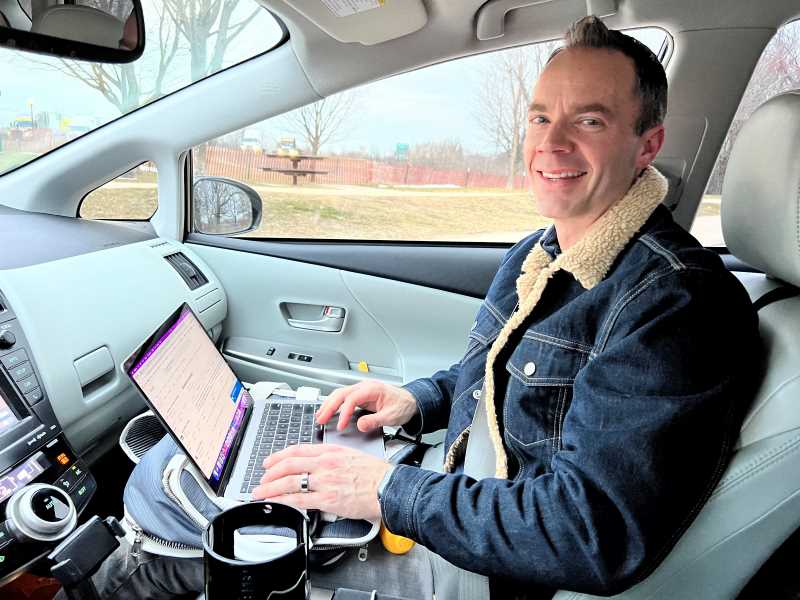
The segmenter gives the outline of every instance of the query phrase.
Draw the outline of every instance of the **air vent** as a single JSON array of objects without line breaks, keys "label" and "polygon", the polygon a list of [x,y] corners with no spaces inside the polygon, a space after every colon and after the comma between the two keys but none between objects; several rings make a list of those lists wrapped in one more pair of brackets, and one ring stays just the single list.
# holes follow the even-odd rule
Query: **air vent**
[{"label": "air vent", "polygon": [[197,289],[208,282],[207,278],[203,274],[185,255],[179,252],[165,256],[166,260],[179,274],[191,290]]}]

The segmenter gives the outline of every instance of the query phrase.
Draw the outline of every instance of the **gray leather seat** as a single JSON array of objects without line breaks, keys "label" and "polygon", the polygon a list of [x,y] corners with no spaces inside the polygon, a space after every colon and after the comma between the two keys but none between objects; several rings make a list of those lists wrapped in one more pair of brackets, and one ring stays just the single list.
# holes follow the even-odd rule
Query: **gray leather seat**
[{"label": "gray leather seat", "polygon": [[[783,541],[800,526],[800,295],[767,305],[758,313],[766,361],[766,374],[744,422],[733,458],[707,505],[662,564],[648,578],[615,599],[733,599]],[[723,187],[722,216],[724,238],[732,254],[767,274],[744,273],[741,279],[753,299],[783,285],[800,286],[800,93],[785,93],[769,101],[759,108],[742,128],[730,158]],[[557,600],[589,599],[593,596],[562,591],[556,595]]]},{"label": "gray leather seat", "polygon": [[111,48],[117,48],[123,36],[124,23],[112,15],[93,7],[74,4],[56,4],[34,13],[31,31],[56,37],[80,41]]}]

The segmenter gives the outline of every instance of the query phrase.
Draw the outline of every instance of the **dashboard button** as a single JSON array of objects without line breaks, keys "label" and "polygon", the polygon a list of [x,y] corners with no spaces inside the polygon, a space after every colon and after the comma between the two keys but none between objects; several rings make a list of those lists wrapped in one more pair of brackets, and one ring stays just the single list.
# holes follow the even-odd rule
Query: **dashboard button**
[{"label": "dashboard button", "polygon": [[43,398],[43,393],[41,388],[37,388],[32,391],[24,395],[28,402],[30,406],[42,400]]},{"label": "dashboard button", "polygon": [[94,479],[91,475],[87,475],[81,483],[77,485],[69,492],[78,510],[79,511],[83,509],[96,489],[96,483]]},{"label": "dashboard button", "polygon": [[77,462],[70,467],[70,471],[76,482],[80,480],[85,474],[86,470],[84,466],[81,462]]},{"label": "dashboard button", "polygon": [[0,349],[8,349],[12,347],[17,342],[16,337],[9,329],[4,331],[0,332]]},{"label": "dashboard button", "polygon": [[78,486],[79,481],[83,478],[86,471],[81,463],[76,463],[66,470],[60,478],[56,481],[55,486],[66,491],[70,492]]},{"label": "dashboard button", "polygon": [[0,358],[0,362],[9,370],[22,363],[29,361],[26,351],[23,349],[21,349],[10,353]]},{"label": "dashboard button", "polygon": [[13,538],[8,528],[7,522],[2,522],[4,523],[0,523],[0,549],[1,549],[10,544]]},{"label": "dashboard button", "polygon": [[68,493],[74,489],[75,485],[74,480],[66,474],[55,481],[54,486]]},{"label": "dashboard button", "polygon": [[25,379],[17,382],[18,387],[19,387],[23,394],[27,394],[35,389],[40,386],[37,379],[35,375],[31,375]]},{"label": "dashboard button", "polygon": [[33,371],[30,362],[25,362],[9,369],[9,371],[14,381],[18,382],[32,375],[33,375]]}]

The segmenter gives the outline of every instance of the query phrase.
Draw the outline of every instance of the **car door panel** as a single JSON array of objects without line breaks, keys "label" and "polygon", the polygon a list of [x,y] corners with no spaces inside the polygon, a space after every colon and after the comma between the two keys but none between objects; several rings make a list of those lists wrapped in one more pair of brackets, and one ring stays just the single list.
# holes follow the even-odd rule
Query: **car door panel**
[{"label": "car door panel", "polygon": [[[385,277],[229,248],[190,244],[191,248],[212,268],[226,290],[229,309],[223,332],[223,351],[238,375],[245,380],[280,380],[295,385],[313,385],[327,392],[335,386],[350,384],[370,377],[398,384],[429,375],[458,361],[463,353],[469,329],[481,302],[477,298]],[[329,306],[343,309],[344,315],[340,332],[293,327],[290,323],[292,313],[287,307],[310,307],[304,320],[311,320],[318,308]],[[396,248],[395,262],[403,262],[403,249]],[[308,362],[289,357],[292,354],[311,357]],[[442,254],[442,248],[435,248],[432,254]],[[463,270],[468,273],[470,265],[463,265]]]},{"label": "car door panel", "polygon": [[206,245],[249,253],[283,258],[396,280],[482,299],[485,295],[501,260],[508,250],[508,244],[479,243],[456,245],[427,242],[409,243],[375,242],[367,243],[332,241],[299,242],[295,240],[261,240],[192,233],[186,237],[186,242],[197,245]]}]

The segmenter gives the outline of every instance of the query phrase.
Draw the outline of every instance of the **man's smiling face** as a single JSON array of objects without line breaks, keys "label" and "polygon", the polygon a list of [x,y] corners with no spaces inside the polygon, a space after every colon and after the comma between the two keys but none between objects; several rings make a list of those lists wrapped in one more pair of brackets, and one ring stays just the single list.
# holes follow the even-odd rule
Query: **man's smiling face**
[{"label": "man's smiling face", "polygon": [[619,51],[601,49],[569,48],[557,54],[542,73],[536,85],[528,116],[528,127],[525,139],[524,156],[538,212],[555,220],[560,237],[559,224],[573,231],[583,231],[628,191],[640,170],[647,166],[655,155],[652,145],[653,135],[663,138],[663,127],[659,125],[639,135],[636,128],[641,109],[641,102],[635,90],[636,81],[633,61]]}]

